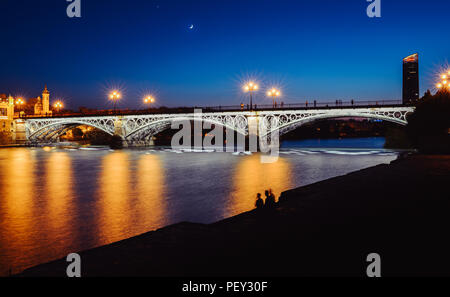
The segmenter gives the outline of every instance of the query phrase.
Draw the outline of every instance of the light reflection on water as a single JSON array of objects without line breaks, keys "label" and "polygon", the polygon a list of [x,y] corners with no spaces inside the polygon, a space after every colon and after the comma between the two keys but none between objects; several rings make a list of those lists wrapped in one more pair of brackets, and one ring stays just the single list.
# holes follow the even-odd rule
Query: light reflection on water
[{"label": "light reflection on water", "polygon": [[88,151],[75,150],[11,148],[0,150],[0,275],[4,275],[10,267],[16,272],[33,265],[63,257],[70,253],[113,242],[181,221],[190,221],[208,223],[252,209],[256,193],[271,187],[277,196],[285,190],[393,160],[395,153],[378,150],[365,154],[346,154],[339,150],[335,153],[318,150],[286,149],[276,163],[262,164],[259,155],[239,156],[223,153],[189,153],[181,154],[159,151],[128,150],[112,152],[108,150]]},{"label": "light reflection on water", "polygon": [[264,191],[271,188],[277,195],[283,191],[292,188],[293,184],[291,178],[292,175],[290,163],[285,159],[281,158],[275,163],[261,163],[260,156],[255,154],[247,157],[237,164],[233,177],[233,181],[230,203],[226,205],[224,216],[231,214],[239,213],[250,210],[256,201],[256,193],[260,192],[264,198]]}]

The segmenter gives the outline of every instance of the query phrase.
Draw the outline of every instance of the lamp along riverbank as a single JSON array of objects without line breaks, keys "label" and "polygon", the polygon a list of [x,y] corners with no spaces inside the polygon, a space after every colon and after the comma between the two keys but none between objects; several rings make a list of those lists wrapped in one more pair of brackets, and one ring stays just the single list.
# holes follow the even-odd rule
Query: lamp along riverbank
[{"label": "lamp along riverbank", "polygon": [[[381,256],[381,276],[450,276],[450,257],[447,252],[450,247],[448,235],[450,201],[448,187],[450,172],[450,155],[412,155],[392,162],[388,165],[380,165],[291,190],[283,192],[275,209],[250,211],[212,224],[180,223],[101,247],[80,252],[82,277],[103,276],[177,276],[190,277],[201,276],[266,277],[289,276],[366,276],[367,254],[376,253]],[[68,264],[65,258],[25,270],[20,276],[48,276],[65,277]]]}]

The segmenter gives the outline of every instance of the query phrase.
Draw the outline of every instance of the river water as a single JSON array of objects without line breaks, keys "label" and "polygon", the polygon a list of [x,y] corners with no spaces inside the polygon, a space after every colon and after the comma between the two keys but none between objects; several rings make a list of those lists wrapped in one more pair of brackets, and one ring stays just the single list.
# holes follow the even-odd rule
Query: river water
[{"label": "river water", "polygon": [[384,138],[363,139],[292,141],[283,142],[280,157],[276,163],[260,163],[260,154],[238,155],[227,153],[201,153],[173,151],[168,149],[136,149],[112,151],[107,148],[80,149],[66,148],[12,148],[0,149],[0,275],[6,275],[10,268],[16,273],[28,267],[64,257],[69,253],[92,248],[127,238],[174,223],[185,221],[209,223],[253,209],[256,193],[271,187],[277,196],[283,191],[379,164],[388,163],[396,158],[397,152],[382,149]]}]

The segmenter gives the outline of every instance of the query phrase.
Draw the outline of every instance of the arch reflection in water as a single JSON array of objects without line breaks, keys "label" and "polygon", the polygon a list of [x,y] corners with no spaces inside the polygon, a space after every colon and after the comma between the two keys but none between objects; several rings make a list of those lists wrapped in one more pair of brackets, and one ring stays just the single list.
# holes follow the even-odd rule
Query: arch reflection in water
[{"label": "arch reflection in water", "polygon": [[277,162],[271,163],[261,163],[260,154],[254,154],[250,156],[245,156],[237,166],[233,178],[233,189],[230,195],[230,202],[226,209],[225,216],[230,216],[253,209],[256,199],[256,195],[259,191],[264,198],[264,190],[271,188],[278,199],[278,197],[282,191],[288,190],[292,187],[291,172],[291,166],[288,159],[280,157]]},{"label": "arch reflection in water", "polygon": [[[133,165],[129,158],[128,154],[124,152],[115,152],[104,157],[102,161],[102,171],[99,180],[99,216],[98,231],[100,244],[110,243],[125,238],[137,235],[159,227],[163,227],[165,220],[165,211],[164,196],[165,190],[164,172],[158,156],[154,155],[147,155],[141,156],[138,160],[138,169],[134,170]],[[136,172],[134,177],[130,172]]]}]

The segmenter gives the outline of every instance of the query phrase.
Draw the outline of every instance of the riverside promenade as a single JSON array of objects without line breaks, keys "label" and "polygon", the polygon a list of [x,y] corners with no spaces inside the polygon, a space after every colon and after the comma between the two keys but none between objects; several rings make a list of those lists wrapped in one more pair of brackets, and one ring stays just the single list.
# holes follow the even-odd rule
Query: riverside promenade
[{"label": "riverside promenade", "polygon": [[[433,156],[412,155],[395,161],[388,165],[381,165],[284,192],[277,207],[271,210],[255,210],[212,224],[180,223],[105,246],[82,252],[82,276],[180,276],[184,277],[207,276],[249,277],[304,276],[348,276],[365,277],[367,265],[366,258],[369,253],[378,253],[381,257],[381,276],[450,276],[450,242],[448,231],[450,224],[450,156],[437,155]],[[18,276],[50,276],[65,277],[68,263],[62,259],[26,270]]]}]

